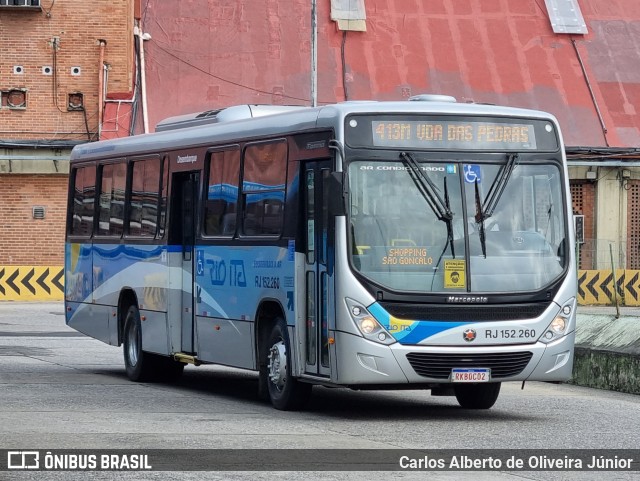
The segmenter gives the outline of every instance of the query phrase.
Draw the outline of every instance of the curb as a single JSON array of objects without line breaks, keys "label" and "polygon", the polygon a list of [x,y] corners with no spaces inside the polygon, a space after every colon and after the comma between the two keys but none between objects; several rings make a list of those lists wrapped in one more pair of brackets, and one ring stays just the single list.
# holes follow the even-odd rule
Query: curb
[{"label": "curb", "polygon": [[603,309],[599,311],[595,310],[577,316],[576,341],[572,384],[633,394],[640,394],[640,320],[632,310],[618,318]]}]

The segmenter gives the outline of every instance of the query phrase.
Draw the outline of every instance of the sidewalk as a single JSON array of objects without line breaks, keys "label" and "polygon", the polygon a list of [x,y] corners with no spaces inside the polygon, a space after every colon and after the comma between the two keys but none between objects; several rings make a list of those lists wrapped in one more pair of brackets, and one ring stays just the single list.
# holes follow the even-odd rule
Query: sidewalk
[{"label": "sidewalk", "polygon": [[572,382],[579,385],[636,394],[640,394],[640,307],[620,307],[618,318],[616,308],[611,306],[578,306],[577,315],[576,342],[575,356]]}]

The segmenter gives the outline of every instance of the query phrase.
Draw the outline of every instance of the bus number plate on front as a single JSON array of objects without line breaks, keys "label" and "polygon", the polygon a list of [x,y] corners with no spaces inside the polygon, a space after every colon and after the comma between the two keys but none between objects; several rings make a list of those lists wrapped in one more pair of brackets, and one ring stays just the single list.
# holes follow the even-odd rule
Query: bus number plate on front
[{"label": "bus number plate on front", "polygon": [[453,368],[452,370],[451,381],[454,382],[464,383],[465,382],[471,383],[486,382],[490,382],[490,369],[486,368],[475,368],[471,369],[461,368]]}]

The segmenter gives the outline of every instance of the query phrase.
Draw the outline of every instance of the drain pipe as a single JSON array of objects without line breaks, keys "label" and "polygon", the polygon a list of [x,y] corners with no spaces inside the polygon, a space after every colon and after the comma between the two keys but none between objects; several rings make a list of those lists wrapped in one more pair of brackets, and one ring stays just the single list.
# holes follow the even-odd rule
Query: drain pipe
[{"label": "drain pipe", "polygon": [[144,49],[144,41],[152,39],[149,33],[142,33],[142,28],[140,22],[134,29],[134,34],[138,36],[139,44],[140,66],[140,75],[141,95],[142,105],[143,127],[143,133],[149,133],[146,88],[145,62]]},{"label": "drain pipe", "polygon": [[311,106],[316,107],[318,102],[317,97],[317,3],[316,5],[317,0],[312,0],[311,3],[311,72]]},{"label": "drain pipe", "polygon": [[99,62],[98,97],[98,140],[100,140],[103,119],[104,97],[104,52],[107,41],[103,39],[98,39],[98,43],[100,48]]}]

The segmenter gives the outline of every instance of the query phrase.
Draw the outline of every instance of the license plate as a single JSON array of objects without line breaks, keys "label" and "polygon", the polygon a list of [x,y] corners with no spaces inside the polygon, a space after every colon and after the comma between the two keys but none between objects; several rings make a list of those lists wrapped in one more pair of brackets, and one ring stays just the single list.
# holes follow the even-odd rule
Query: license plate
[{"label": "license plate", "polygon": [[474,368],[470,369],[462,368],[453,368],[452,370],[451,381],[461,383],[468,382],[466,383],[490,382],[490,368]]}]

